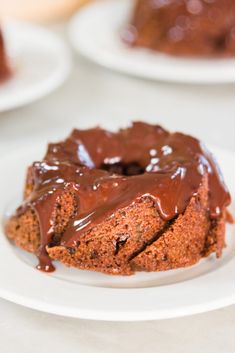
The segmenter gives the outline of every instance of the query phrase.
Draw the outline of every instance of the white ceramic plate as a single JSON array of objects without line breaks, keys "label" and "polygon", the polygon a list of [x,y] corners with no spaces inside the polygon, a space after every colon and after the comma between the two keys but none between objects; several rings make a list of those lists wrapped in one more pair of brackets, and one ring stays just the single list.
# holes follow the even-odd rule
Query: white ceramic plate
[{"label": "white ceramic plate", "polygon": [[14,22],[6,22],[3,27],[7,50],[14,72],[11,79],[0,85],[0,112],[6,110],[15,108],[32,102],[50,93],[63,83],[69,73],[71,66],[71,59],[69,50],[59,37],[52,32],[43,28],[26,23]]},{"label": "white ceramic plate", "polygon": [[[6,299],[25,306],[39,310],[66,316],[100,320],[132,321],[169,318],[176,317],[208,311],[235,303],[235,240],[234,227],[227,225],[227,246],[221,259],[217,260],[213,255],[190,268],[157,273],[139,273],[131,277],[111,276],[98,273],[72,269],[56,264],[57,270],[51,274],[42,273],[35,269],[37,261],[33,255],[28,254],[12,245],[5,237],[1,228],[0,233],[0,296]],[[22,192],[26,166],[43,155],[43,149],[38,146],[28,146],[13,153],[1,157],[0,190],[0,212],[1,216],[14,209]],[[232,194],[235,198],[235,156],[223,150],[215,150]]]},{"label": "white ceramic plate", "polygon": [[132,75],[149,79],[190,83],[210,84],[215,83],[228,83],[235,82],[235,59],[217,59],[205,60],[176,58],[148,50],[129,48],[123,44],[120,38],[121,31],[128,22],[132,8],[133,0],[99,0],[86,6],[75,15],[72,19],[69,28],[69,36],[74,48],[88,58],[108,68]]}]

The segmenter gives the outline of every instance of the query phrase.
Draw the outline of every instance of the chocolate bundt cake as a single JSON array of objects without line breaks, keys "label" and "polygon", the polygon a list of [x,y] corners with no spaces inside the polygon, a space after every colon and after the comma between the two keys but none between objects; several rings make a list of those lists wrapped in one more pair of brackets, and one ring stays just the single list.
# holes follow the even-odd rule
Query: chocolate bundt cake
[{"label": "chocolate bundt cake", "polygon": [[123,37],[124,41],[133,46],[145,47],[169,54],[183,56],[235,56],[235,0],[137,0],[133,15],[129,24],[123,32]]},{"label": "chocolate bundt cake", "polygon": [[6,55],[4,42],[3,35],[1,29],[0,30],[0,82],[2,82],[9,78],[9,77],[11,73],[10,67],[7,59],[7,55]]},{"label": "chocolate bundt cake", "polygon": [[63,142],[49,145],[46,155],[42,161],[33,163],[28,169],[23,203],[6,223],[6,234],[18,246],[37,255],[39,260],[38,268],[45,271],[53,271],[52,260],[57,260],[68,266],[114,274],[129,275],[137,271],[160,271],[193,265],[202,258],[214,252],[220,257],[225,243],[226,208],[230,203],[230,195],[213,158],[202,143],[193,137],[180,133],[171,133],[159,126],[155,126],[136,121],[132,126],[114,133],[98,128],[87,130],[76,130]]}]

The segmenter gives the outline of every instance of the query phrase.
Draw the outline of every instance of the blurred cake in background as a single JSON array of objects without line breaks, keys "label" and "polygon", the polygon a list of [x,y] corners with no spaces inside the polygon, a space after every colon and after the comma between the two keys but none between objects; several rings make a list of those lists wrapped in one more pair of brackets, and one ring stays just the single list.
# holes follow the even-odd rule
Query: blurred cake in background
[{"label": "blurred cake in background", "polygon": [[129,24],[122,34],[123,40],[131,46],[144,47],[163,52],[169,54],[183,56],[200,56],[208,57],[235,56],[235,0],[137,0],[135,6],[133,15]]},{"label": "blurred cake in background", "polygon": [[10,77],[11,72],[10,67],[5,49],[4,38],[3,39],[3,34],[0,28],[0,83],[4,81]]}]

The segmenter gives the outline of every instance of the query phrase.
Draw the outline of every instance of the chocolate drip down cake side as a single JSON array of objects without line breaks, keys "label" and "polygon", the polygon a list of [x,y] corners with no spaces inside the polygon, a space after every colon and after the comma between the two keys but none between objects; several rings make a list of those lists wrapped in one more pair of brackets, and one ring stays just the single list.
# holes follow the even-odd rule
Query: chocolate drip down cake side
[{"label": "chocolate drip down cake side", "polygon": [[55,270],[52,261],[56,260],[68,266],[111,274],[130,275],[138,271],[163,271],[192,265],[213,253],[220,257],[225,244],[226,209],[231,199],[215,161],[210,153],[201,142],[190,136],[180,133],[171,133],[159,126],[150,125],[142,122],[134,122],[132,126],[114,133],[98,128],[87,130],[74,130],[66,140],[55,144],[50,144],[43,160],[34,163],[28,168],[23,203],[5,225],[6,234],[17,246],[35,254],[39,259],[38,269],[49,272]]}]

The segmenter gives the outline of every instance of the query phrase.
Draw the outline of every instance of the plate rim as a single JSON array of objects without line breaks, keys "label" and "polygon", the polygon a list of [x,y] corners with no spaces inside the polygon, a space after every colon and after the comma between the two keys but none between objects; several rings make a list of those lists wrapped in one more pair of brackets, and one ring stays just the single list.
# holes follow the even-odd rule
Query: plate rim
[{"label": "plate rim", "polygon": [[[235,267],[235,255],[228,263],[214,271],[207,273],[200,277],[191,279],[187,281],[170,284],[166,286],[141,288],[112,288],[96,287],[74,283],[64,281],[58,278],[37,271],[26,264],[17,257],[1,229],[0,232],[0,265],[6,266],[6,257],[11,264],[7,273],[0,271],[0,297],[29,308],[58,315],[78,318],[111,321],[141,321],[166,319],[186,316],[218,309],[235,303],[235,282],[229,280],[231,274]],[[147,298],[152,304],[154,299],[165,294],[167,299],[171,298],[170,291],[174,288],[174,296],[180,296],[183,288],[184,295],[192,294],[194,288],[206,288],[208,280],[211,286],[212,298],[200,298],[196,305],[190,302],[191,298],[186,298],[186,304],[174,308],[170,307],[164,307],[164,303],[160,303],[160,307],[149,307],[149,303],[145,303],[143,307],[138,308],[138,303],[142,303],[143,298]],[[31,156],[32,154],[27,144],[18,150],[10,152],[8,155],[2,155],[2,165],[8,163],[26,152]],[[219,297],[214,296],[214,288],[218,289],[222,283],[215,280],[219,271],[223,281],[222,291]],[[217,150],[235,160],[235,155],[226,149],[216,148]],[[74,297],[74,293],[78,295],[80,300],[83,300],[83,304],[79,306],[73,307],[74,303],[77,303]],[[14,287],[21,283],[17,273],[21,273],[24,277],[24,284],[19,288]],[[38,288],[47,288],[46,293],[42,295],[37,293]],[[70,305],[64,304],[64,298],[75,301]],[[33,153],[42,148],[41,143],[38,143]],[[62,291],[56,299],[54,293],[58,291]],[[121,302],[125,300],[129,301],[128,307]],[[97,301],[100,297],[103,301],[102,305]],[[133,301],[133,308],[129,308],[131,301]],[[104,300],[109,300],[112,299],[108,305]],[[30,293],[26,292],[28,288],[32,291]],[[114,309],[114,304],[119,307]],[[90,306],[90,300],[94,300]],[[25,165],[21,168],[25,170]],[[113,306],[110,310],[110,305]]]},{"label": "plate rim", "polygon": [[[33,24],[29,22],[9,19],[3,21],[3,32],[11,31],[13,32],[22,29],[26,39],[29,46],[29,41],[28,37],[25,33],[29,32],[31,37],[35,36],[35,40],[39,37],[49,38],[50,42],[54,47],[59,55],[60,60],[57,64],[56,70],[51,73],[49,77],[45,78],[36,84],[37,85],[32,84],[32,92],[28,86],[26,91],[18,97],[16,95],[17,91],[14,91],[14,96],[9,95],[5,101],[1,99],[0,102],[0,112],[11,110],[33,103],[45,97],[61,86],[69,76],[72,68],[72,55],[69,47],[63,39],[56,33],[54,31],[37,24]],[[4,89],[7,89],[7,85],[14,81],[14,71],[12,77],[0,86]],[[17,71],[15,74],[17,79]],[[8,46],[7,42],[5,46]]]},{"label": "plate rim", "polygon": [[[81,23],[85,18],[91,16],[95,11],[99,14],[104,7],[129,6],[126,0],[94,0],[93,2],[89,3],[73,15],[69,22],[67,31],[70,42],[76,52],[77,52],[90,61],[110,70],[130,76],[147,80],[172,83],[196,85],[230,84],[235,83],[235,58],[223,59],[210,59],[184,58],[176,57],[159,52],[159,54],[148,49],[141,48],[127,49],[123,43],[122,47],[129,51],[130,58],[127,67],[127,60],[119,49],[119,53],[122,60],[116,60],[112,54],[108,54],[97,46],[100,50],[96,50],[96,46],[94,46],[94,41],[85,40],[81,39],[79,32],[82,26]],[[159,58],[163,58],[174,66],[178,63],[182,65],[190,63],[200,63],[204,64],[208,61],[221,64],[225,63],[224,67],[230,62],[232,62],[234,68],[233,75],[227,75],[226,77],[223,75],[214,75],[215,72],[218,72],[218,68],[214,68],[213,74],[206,78],[203,71],[202,71],[201,75],[198,75],[199,71],[192,77],[182,76],[176,73],[178,69],[176,66],[174,76],[167,74],[167,65],[165,69],[165,73],[160,70],[154,73],[148,70],[143,71],[135,67],[135,64],[138,63],[138,54],[144,54],[146,58],[145,64],[147,64],[147,58],[156,60],[156,66],[158,63]],[[192,66],[185,72],[187,73],[192,72]],[[111,32],[114,32],[114,28],[110,28]],[[133,63],[137,57],[137,62],[133,65]],[[118,41],[119,45],[122,41]],[[134,0],[127,0],[130,2]]]}]

